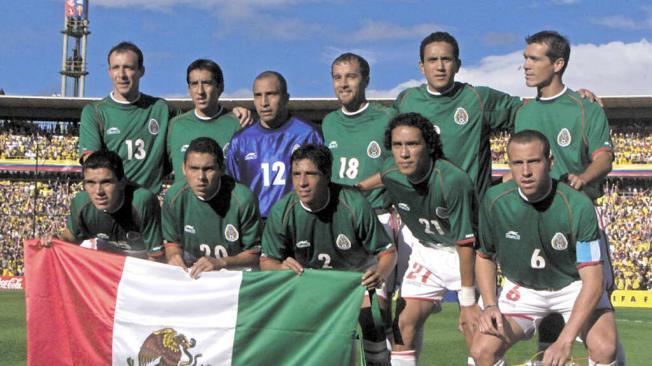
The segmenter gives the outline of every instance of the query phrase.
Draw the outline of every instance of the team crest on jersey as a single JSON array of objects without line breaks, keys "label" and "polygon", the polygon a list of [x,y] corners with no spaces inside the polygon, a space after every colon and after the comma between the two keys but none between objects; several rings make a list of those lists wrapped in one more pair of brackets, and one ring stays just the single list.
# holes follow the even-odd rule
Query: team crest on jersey
[{"label": "team crest on jersey", "polygon": [[375,141],[371,141],[367,149],[367,154],[370,158],[375,159],[381,156],[381,149],[379,144]]},{"label": "team crest on jersey", "polygon": [[188,350],[196,346],[197,341],[193,338],[188,339],[184,334],[178,333],[174,328],[164,328],[155,331],[148,335],[142,344],[139,352],[137,356],[137,362],[132,357],[128,357],[126,361],[128,366],[141,365],[196,365],[202,355],[200,352],[194,355]]},{"label": "team crest on jersey", "polygon": [[185,153],[185,152],[189,146],[188,144],[184,144],[186,145],[182,145],[180,149],[180,152]]},{"label": "team crest on jersey", "polygon": [[406,211],[410,211],[410,207],[407,204],[403,203],[398,203],[398,205],[397,205],[399,209]]},{"label": "team crest on jersey", "polygon": [[237,241],[239,238],[239,233],[237,230],[232,224],[228,224],[225,229],[224,235],[226,239],[227,240],[233,242]]},{"label": "team crest on jersey", "polygon": [[310,242],[306,240],[303,240],[296,243],[296,245],[297,248],[307,248],[311,246],[311,244]]},{"label": "team crest on jersey", "polygon": [[557,232],[553,237],[551,241],[551,244],[554,249],[559,251],[566,250],[568,246],[568,242],[565,236],[561,232]]},{"label": "team crest on jersey", "polygon": [[456,124],[460,125],[464,125],[469,122],[469,117],[468,113],[464,108],[460,107],[458,107],[454,115],[454,120]]},{"label": "team crest on jersey", "polygon": [[257,154],[255,152],[251,152],[246,154],[244,160],[253,160],[257,159]]},{"label": "team crest on jersey", "polygon": [[343,234],[339,234],[336,240],[336,246],[341,250],[347,250],[351,248],[351,243],[349,239]]},{"label": "team crest on jersey", "polygon": [[328,148],[330,149],[334,149],[338,147],[337,141],[332,141],[328,144]]},{"label": "team crest on jersey", "polygon": [[562,147],[566,147],[570,145],[572,141],[572,139],[571,134],[569,130],[565,128],[563,128],[559,133],[557,137],[557,141],[558,145]]},{"label": "team crest on jersey", "polygon": [[160,129],[159,122],[158,124],[157,120],[152,118],[152,119],[149,120],[148,127],[149,132],[153,135],[157,135],[159,133]]},{"label": "team crest on jersey", "polygon": [[291,152],[292,151],[293,152],[299,148],[300,146],[299,144],[295,144],[292,148]]},{"label": "team crest on jersey", "polygon": [[126,233],[126,239],[129,241],[136,241],[141,239],[142,237],[141,233],[133,231],[130,231]]},{"label": "team crest on jersey", "polygon": [[108,129],[106,134],[109,135],[113,135],[120,134],[120,129],[116,127],[112,127]]},{"label": "team crest on jersey", "polygon": [[514,231],[508,231],[505,235],[505,236],[507,239],[520,240],[520,236],[518,232]]},{"label": "team crest on jersey", "polygon": [[439,136],[441,133],[440,127],[437,125],[433,125],[433,127],[435,131]]},{"label": "team crest on jersey", "polygon": [[192,234],[195,234],[196,232],[195,228],[191,225],[185,225],[184,228],[184,232]]},{"label": "team crest on jersey", "polygon": [[449,217],[449,215],[447,209],[443,207],[437,207],[435,211],[436,215],[440,218],[444,219],[448,219]]}]

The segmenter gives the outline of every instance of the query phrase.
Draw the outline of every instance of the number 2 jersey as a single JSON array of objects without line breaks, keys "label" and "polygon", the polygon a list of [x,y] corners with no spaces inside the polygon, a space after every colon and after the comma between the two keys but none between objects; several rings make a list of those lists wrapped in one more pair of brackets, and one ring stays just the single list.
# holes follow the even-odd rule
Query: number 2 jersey
[{"label": "number 2 jersey", "polygon": [[260,252],[260,242],[261,226],[255,197],[246,187],[236,182],[230,176],[222,175],[219,189],[214,197],[206,201],[200,200],[185,181],[175,183],[166,194],[162,210],[162,232],[167,245],[175,245],[184,250],[184,259],[189,266],[202,256],[211,256],[217,258],[236,255],[244,251]]},{"label": "number 2 jersey", "polygon": [[588,197],[565,184],[553,180],[551,192],[541,201],[532,203],[525,200],[514,181],[507,182],[491,188],[484,197],[480,210],[479,229],[480,255],[497,261],[503,274],[511,281],[526,287],[539,290],[560,289],[579,279],[578,267],[600,263],[601,256],[598,241],[598,224],[594,206]]},{"label": "number 2 jersey", "polygon": [[293,256],[303,267],[362,271],[377,262],[375,256],[389,250],[393,250],[393,245],[368,202],[362,194],[350,188],[332,183],[329,186],[329,202],[323,209],[313,212],[303,206],[295,192],[289,193],[273,206],[265,225],[262,244],[262,258],[272,258],[280,261]]},{"label": "number 2 jersey", "polygon": [[138,99],[132,103],[118,103],[110,96],[85,106],[81,114],[79,148],[80,155],[106,148],[117,153],[123,161],[125,175],[129,181],[136,183],[154,193],[158,193],[161,188],[166,156],[166,134],[171,112],[167,103],[162,99],[149,96],[141,93]]},{"label": "number 2 jersey", "polygon": [[292,183],[290,175],[290,158],[293,151],[300,146],[307,144],[324,144],[318,127],[293,117],[292,117],[279,128],[271,129],[264,128],[259,121],[236,133],[231,140],[227,154],[227,170],[237,181],[247,186],[257,196],[261,215],[267,217],[271,206],[288,192],[292,190]]}]

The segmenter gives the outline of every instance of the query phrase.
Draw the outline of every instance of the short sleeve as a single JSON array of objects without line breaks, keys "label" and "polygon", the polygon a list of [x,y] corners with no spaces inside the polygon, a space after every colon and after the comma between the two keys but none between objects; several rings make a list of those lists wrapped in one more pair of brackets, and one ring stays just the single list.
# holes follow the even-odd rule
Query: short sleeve
[{"label": "short sleeve", "polygon": [[283,218],[283,206],[279,204],[285,201],[281,201],[273,206],[265,224],[262,240],[262,256],[282,261],[290,255],[288,244],[287,227],[284,226],[282,222]]},{"label": "short sleeve", "polygon": [[102,125],[101,116],[96,103],[92,103],[85,106],[82,111],[80,123],[79,150],[80,155],[90,152],[93,152],[101,149],[102,143],[100,132],[100,126]]}]

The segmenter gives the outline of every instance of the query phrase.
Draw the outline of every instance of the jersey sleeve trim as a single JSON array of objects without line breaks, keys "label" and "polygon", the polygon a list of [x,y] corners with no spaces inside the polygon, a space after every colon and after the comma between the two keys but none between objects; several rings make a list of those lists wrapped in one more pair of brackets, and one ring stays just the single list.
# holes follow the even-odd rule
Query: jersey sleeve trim
[{"label": "jersey sleeve trim", "polygon": [[459,246],[468,246],[473,245],[473,244],[475,241],[475,237],[471,237],[471,238],[456,241],[455,244]]},{"label": "jersey sleeve trim", "polygon": [[385,250],[377,254],[377,257],[380,257],[391,254],[396,252],[396,251],[395,247],[391,244],[388,245],[392,245],[391,246]]},{"label": "jersey sleeve trim", "polygon": [[476,256],[479,256],[485,259],[492,260],[493,260],[493,258],[492,256],[485,253],[481,251],[476,251]]},{"label": "jersey sleeve trim", "polygon": [[608,152],[612,153],[612,161],[614,158],[613,153],[613,149],[609,147],[603,147],[596,150],[591,154],[591,158],[593,159],[598,155],[604,152]]},{"label": "jersey sleeve trim", "polygon": [[590,266],[596,265],[600,265],[602,264],[602,260],[597,260],[599,261],[587,262],[583,262],[576,265],[576,268],[579,269]]},{"label": "jersey sleeve trim", "polygon": [[183,247],[179,244],[171,242],[166,242],[164,245],[164,247],[175,247],[180,248]]}]

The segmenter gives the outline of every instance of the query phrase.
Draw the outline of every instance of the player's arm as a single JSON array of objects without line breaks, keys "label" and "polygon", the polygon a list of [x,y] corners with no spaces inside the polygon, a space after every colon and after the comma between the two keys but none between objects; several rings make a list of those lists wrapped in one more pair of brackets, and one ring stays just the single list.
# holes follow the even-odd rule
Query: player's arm
[{"label": "player's arm", "polygon": [[570,317],[556,341],[548,348],[544,354],[544,364],[563,364],[567,359],[571,353],[573,343],[576,338],[589,319],[603,292],[603,277],[602,266],[598,263],[584,266],[578,269],[582,285],[580,292],[573,306]]},{"label": "player's arm", "polygon": [[140,223],[142,230],[143,240],[146,246],[148,260],[164,262],[164,249],[161,222],[161,210],[158,199],[154,194],[147,193],[145,200],[141,203],[136,204],[142,208],[140,215],[142,222]]},{"label": "player's arm", "polygon": [[301,275],[304,270],[303,266],[295,259],[291,257],[288,257],[283,260],[265,257],[260,257],[260,266],[261,270],[265,271],[270,270],[290,270],[294,271],[297,275]]},{"label": "player's arm", "polygon": [[273,205],[264,228],[261,245],[260,267],[262,271],[275,270],[292,270],[298,275],[302,274],[304,270],[303,266],[292,256],[288,249],[288,242],[286,232],[286,228],[283,224],[283,218],[284,209],[283,200]]},{"label": "player's arm", "polygon": [[380,287],[386,280],[395,266],[396,265],[397,255],[394,246],[382,252],[377,255],[377,265],[369,268],[362,276],[362,285],[366,287],[370,290]]},{"label": "player's arm", "polygon": [[65,227],[57,233],[51,233],[46,235],[40,239],[40,243],[41,247],[51,247],[53,239],[57,239],[65,241],[69,243],[78,243],[74,236],[67,227]]},{"label": "player's arm", "polygon": [[167,264],[180,267],[185,271],[187,271],[187,267],[183,259],[183,248],[174,243],[165,243],[165,256]]},{"label": "player's arm", "polygon": [[357,189],[363,191],[367,191],[375,189],[385,187],[381,179],[381,173],[376,173],[362,180],[354,186]]},{"label": "player's arm", "polygon": [[580,96],[581,98],[585,99],[591,103],[596,103],[600,105],[602,107],[604,107],[602,100],[598,97],[591,91],[587,89],[581,88],[583,89],[578,89],[577,92]]},{"label": "player's arm", "polygon": [[254,250],[246,250],[234,256],[229,256],[221,258],[214,258],[206,256],[203,256],[194,263],[190,271],[190,276],[193,278],[198,278],[201,273],[204,272],[215,271],[223,269],[231,269],[255,266],[259,260],[259,252]]},{"label": "player's arm", "polygon": [[568,181],[569,185],[577,190],[581,190],[586,185],[598,180],[600,180],[606,177],[612,169],[613,154],[611,150],[604,150],[599,152],[594,156],[592,161],[583,173],[578,175],[572,174],[568,174]]},{"label": "player's arm", "polygon": [[102,145],[103,145],[100,133],[100,127],[103,123],[99,110],[95,104],[92,103],[87,105],[83,108],[80,120],[79,153],[81,162],[83,162],[90,153],[101,149]]},{"label": "player's arm", "polygon": [[496,264],[494,260],[480,252],[477,253],[475,265],[475,271],[478,287],[483,300],[484,308],[478,320],[479,331],[485,334],[490,334],[500,336],[503,332],[503,317],[498,306],[496,292]]}]

